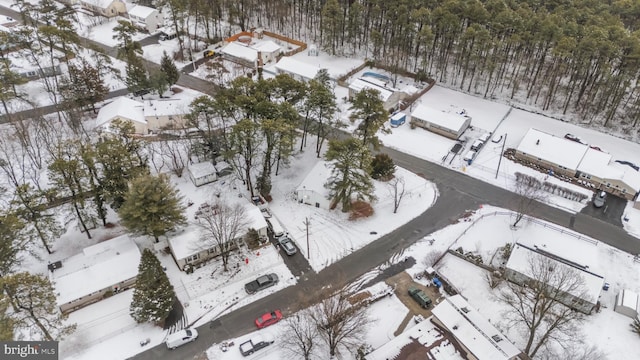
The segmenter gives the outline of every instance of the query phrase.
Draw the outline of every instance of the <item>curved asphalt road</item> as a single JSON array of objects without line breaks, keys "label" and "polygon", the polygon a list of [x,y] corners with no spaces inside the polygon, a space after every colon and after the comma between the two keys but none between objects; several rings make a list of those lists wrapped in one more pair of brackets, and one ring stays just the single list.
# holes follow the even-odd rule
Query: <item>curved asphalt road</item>
[{"label": "curved asphalt road", "polygon": [[[392,256],[401,252],[421,238],[454,222],[467,210],[477,209],[480,204],[488,204],[516,210],[519,199],[518,195],[466,175],[385,147],[382,151],[388,153],[394,160],[396,164],[423,176],[437,184],[439,192],[439,196],[435,204],[425,212],[398,229],[335,263],[318,273],[301,278],[299,283],[263,298],[221,317],[210,324],[198,328],[201,337],[195,342],[170,352],[162,344],[137,355],[132,359],[171,359],[180,360],[193,358],[204,351],[214,343],[219,343],[227,339],[240,336],[253,330],[253,321],[258,315],[276,308],[282,309],[285,316],[307,307],[317,301],[316,295],[319,288],[330,287],[336,288],[353,281],[370,270],[384,263]],[[569,228],[573,218],[573,229],[625,251],[635,254],[640,253],[640,240],[629,235],[621,228],[583,214],[573,214],[540,203],[529,215]]]}]

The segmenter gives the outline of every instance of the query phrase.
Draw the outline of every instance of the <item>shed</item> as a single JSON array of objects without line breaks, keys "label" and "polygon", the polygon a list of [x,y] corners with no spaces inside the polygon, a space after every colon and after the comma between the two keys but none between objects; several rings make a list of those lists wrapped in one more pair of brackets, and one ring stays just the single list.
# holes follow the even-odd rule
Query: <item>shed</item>
[{"label": "shed", "polygon": [[632,318],[635,319],[637,318],[640,312],[640,301],[638,293],[629,290],[623,289],[617,294],[616,299],[616,303],[614,309],[614,311]]},{"label": "shed", "polygon": [[471,121],[471,117],[463,114],[451,113],[442,112],[421,104],[415,108],[411,116],[411,124],[425,129],[449,138],[456,140],[465,132],[470,125]]},{"label": "shed", "polygon": [[398,113],[393,114],[390,119],[390,123],[391,127],[396,127],[400,126],[404,124],[406,120],[406,114],[401,112],[396,112]]},{"label": "shed", "polygon": [[207,161],[208,162],[204,162],[192,164],[189,165],[189,176],[192,181],[196,187],[213,182],[217,180],[217,174],[216,169],[212,163]]},{"label": "shed", "polygon": [[324,185],[330,177],[332,169],[327,161],[319,161],[310,171],[299,186],[295,189],[295,197],[298,202],[325,209],[330,209],[331,203],[329,190],[324,187]]}]

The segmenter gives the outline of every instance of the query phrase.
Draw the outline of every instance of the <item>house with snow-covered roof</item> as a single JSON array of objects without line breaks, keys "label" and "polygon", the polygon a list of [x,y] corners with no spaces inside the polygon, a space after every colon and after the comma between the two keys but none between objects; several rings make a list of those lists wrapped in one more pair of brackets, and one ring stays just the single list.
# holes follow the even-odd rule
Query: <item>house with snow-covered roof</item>
[{"label": "house with snow-covered roof", "polygon": [[[286,74],[297,80],[307,82],[315,78],[320,70],[323,69],[319,66],[314,66],[310,64],[299,61],[292,57],[285,56],[281,58],[275,66],[276,74]],[[330,78],[333,86],[335,86],[335,79]]]},{"label": "house with snow-covered roof", "polygon": [[532,163],[546,171],[550,170],[573,180],[581,182],[597,190],[603,190],[611,194],[630,200],[637,199],[640,188],[640,172],[630,167],[622,165],[612,161],[612,155],[583,143],[552,135],[536,129],[530,128],[520,142],[515,150],[515,157],[527,163]]},{"label": "house with snow-covered roof", "polygon": [[325,209],[330,209],[331,205],[330,192],[324,185],[328,180],[331,175],[332,170],[328,162],[324,161],[319,161],[311,170],[296,189],[294,195],[296,200],[300,203],[302,203]]},{"label": "house with snow-covered roof", "polygon": [[95,14],[107,17],[113,17],[125,14],[127,9],[124,0],[79,0],[82,7],[94,13]]},{"label": "house with snow-covered roof", "polygon": [[150,7],[140,5],[136,5],[131,8],[127,10],[128,17],[131,21],[133,25],[145,31],[152,33],[156,31],[163,25],[164,21],[163,15],[157,9]]},{"label": "house with snow-covered roof", "polygon": [[616,296],[616,302],[614,307],[614,311],[629,317],[633,319],[636,319],[640,313],[640,296],[636,292],[626,289],[622,289]]},{"label": "house with snow-covered roof", "polygon": [[459,294],[445,299],[433,308],[431,322],[452,335],[466,353],[462,357],[467,359],[486,360],[514,360],[519,359],[522,352],[512,343],[481,314],[474,308]]},{"label": "house with snow-covered roof", "polygon": [[273,41],[255,41],[250,38],[249,42],[234,41],[229,43],[220,50],[223,57],[226,60],[234,62],[250,68],[254,69],[267,63],[274,62],[281,52],[281,47]]},{"label": "house with snow-covered roof", "polygon": [[404,92],[391,87],[386,83],[377,79],[369,77],[360,77],[349,84],[348,89],[349,90],[348,97],[350,101],[355,95],[364,89],[370,89],[378,91],[380,99],[382,100],[384,108],[388,111],[396,108],[401,101],[409,95]]},{"label": "house with snow-covered roof", "polygon": [[457,140],[469,127],[472,119],[464,113],[460,114],[456,113],[449,113],[437,110],[421,104],[415,108],[411,114],[410,121],[412,125],[420,127],[451,139]]},{"label": "house with snow-covered roof", "polygon": [[102,107],[99,111],[96,121],[95,126],[98,131],[111,131],[111,125],[115,120],[128,121],[134,126],[134,134],[147,134],[148,130],[147,123],[145,119],[143,110],[144,104],[126,97],[118,97],[112,102]]},{"label": "house with snow-covered roof", "polygon": [[204,185],[213,182],[217,180],[217,172],[215,167],[209,160],[204,162],[189,164],[188,169],[189,176],[192,181],[196,187]]},{"label": "house with snow-covered roof", "polygon": [[[196,226],[192,226],[185,229],[180,235],[170,238],[168,242],[171,253],[177,265],[181,270],[185,271],[192,266],[196,267],[211,259],[220,255],[219,249],[215,241],[210,239],[208,240],[203,239],[203,236],[211,236],[202,232],[202,229]],[[256,206],[252,204],[245,204],[246,228],[241,233],[238,239],[234,239],[234,245],[248,234],[249,229],[255,229],[261,239],[267,239],[267,223],[260,209]]]},{"label": "house with snow-covered roof", "polygon": [[126,234],[85,248],[80,253],[49,265],[51,281],[54,287],[58,306],[62,313],[68,313],[103,299],[116,293],[135,286],[141,254],[136,244]]},{"label": "house with snow-covered roof", "polygon": [[577,259],[568,259],[558,252],[546,248],[546,246],[530,245],[524,245],[517,242],[512,250],[508,261],[505,267],[505,277],[510,281],[517,284],[529,286],[537,281],[533,273],[536,263],[542,261],[550,263],[554,270],[562,273],[569,271],[574,272],[580,279],[582,285],[571,289],[567,292],[561,291],[557,300],[567,306],[578,311],[589,314],[595,309],[599,301],[601,291],[605,282],[604,277],[596,272],[587,261],[580,261]]},{"label": "house with snow-covered roof", "polygon": [[144,101],[143,113],[147,126],[148,131],[156,132],[162,130],[182,129],[186,127],[187,123],[186,115],[190,112],[190,103],[194,100],[191,98],[161,98],[163,99],[147,100]]}]

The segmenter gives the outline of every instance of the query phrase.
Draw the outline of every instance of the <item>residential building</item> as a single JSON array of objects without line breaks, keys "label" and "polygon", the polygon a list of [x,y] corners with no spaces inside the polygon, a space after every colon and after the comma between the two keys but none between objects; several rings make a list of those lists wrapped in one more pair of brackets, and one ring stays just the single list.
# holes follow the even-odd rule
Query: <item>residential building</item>
[{"label": "residential building", "polygon": [[295,189],[295,198],[298,202],[325,209],[330,209],[331,203],[329,190],[324,185],[328,180],[331,174],[331,169],[328,162],[324,161],[318,161],[318,162],[307,175],[299,186]]},{"label": "residential building", "polygon": [[456,113],[449,113],[437,110],[421,104],[412,111],[411,116],[410,123],[415,126],[421,127],[425,129],[443,136],[456,140],[469,128],[472,119],[464,113],[460,114]]},{"label": "residential building", "polygon": [[117,16],[126,14],[126,6],[124,0],[80,0],[80,4],[86,9],[92,12],[97,15],[111,18]]},{"label": "residential building", "polygon": [[389,87],[387,83],[371,77],[360,77],[349,84],[348,88],[349,90],[348,97],[350,101],[358,92],[364,89],[372,89],[378,91],[380,99],[382,100],[385,110],[390,111],[396,108],[402,100],[409,96],[406,93],[392,87]]},{"label": "residential building", "polygon": [[259,40],[257,41],[249,37],[249,42],[235,41],[231,42],[224,46],[220,51],[224,59],[230,61],[237,63],[250,68],[255,69],[269,63],[275,62],[281,51],[281,47],[274,42],[269,40],[263,41]]},{"label": "residential building", "polygon": [[186,116],[190,111],[190,104],[194,99],[188,97],[184,98],[167,98],[152,100],[144,100],[143,114],[147,125],[148,132],[158,132],[162,130],[184,129],[187,125],[188,120]]},{"label": "residential building", "polygon": [[156,32],[163,25],[164,21],[162,13],[157,10],[157,9],[145,6],[140,5],[136,5],[127,11],[129,18],[134,25],[141,29],[150,33]]},{"label": "residential building", "polygon": [[134,133],[136,134],[143,135],[148,133],[148,127],[143,110],[144,104],[126,97],[118,97],[112,102],[102,107],[99,111],[96,121],[96,128],[100,131],[111,131],[111,125],[114,120],[126,121],[130,121],[134,127]]},{"label": "residential building", "polygon": [[217,173],[216,169],[213,164],[209,160],[204,162],[196,163],[188,165],[188,170],[189,176],[192,181],[196,187],[204,185],[213,182],[217,180]]},{"label": "residential building", "polygon": [[[275,68],[276,74],[286,74],[297,80],[307,82],[315,78],[320,70],[323,69],[319,66],[314,66],[310,64],[303,62],[299,61],[292,57],[282,57],[277,63],[274,68]],[[331,79],[332,86],[335,86],[335,79]]]},{"label": "residential building", "polygon": [[136,244],[126,234],[85,248],[80,253],[49,265],[50,277],[56,293],[58,307],[62,313],[68,313],[103,299],[114,294],[134,286],[136,281],[141,254]]}]

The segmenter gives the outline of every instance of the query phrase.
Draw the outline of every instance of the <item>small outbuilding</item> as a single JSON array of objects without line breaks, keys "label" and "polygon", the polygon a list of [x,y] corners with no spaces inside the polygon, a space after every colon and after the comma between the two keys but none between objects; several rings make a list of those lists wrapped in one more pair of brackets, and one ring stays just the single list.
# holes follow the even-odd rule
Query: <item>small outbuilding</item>
[{"label": "small outbuilding", "polygon": [[190,164],[188,168],[190,178],[196,187],[204,185],[213,182],[217,180],[217,173],[216,169],[212,163],[208,161],[199,163]]},{"label": "small outbuilding", "polygon": [[410,122],[413,126],[417,126],[446,137],[456,140],[469,128],[472,119],[465,114],[449,113],[439,111],[421,104],[416,107],[412,113]]},{"label": "small outbuilding", "polygon": [[298,202],[314,206],[318,208],[330,209],[331,201],[329,198],[330,192],[324,185],[330,177],[332,169],[327,161],[319,161],[310,171],[299,186],[295,189],[295,197]]},{"label": "small outbuilding", "polygon": [[624,289],[619,292],[616,297],[616,303],[614,309],[614,311],[627,316],[631,318],[636,319],[640,312],[640,301],[638,293],[628,290]]}]

